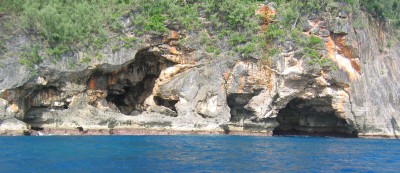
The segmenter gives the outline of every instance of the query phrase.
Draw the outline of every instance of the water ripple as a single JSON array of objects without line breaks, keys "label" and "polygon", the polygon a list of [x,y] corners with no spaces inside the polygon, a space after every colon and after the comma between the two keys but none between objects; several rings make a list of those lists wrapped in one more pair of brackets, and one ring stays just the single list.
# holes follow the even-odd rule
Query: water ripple
[{"label": "water ripple", "polygon": [[4,173],[31,172],[398,172],[398,165],[400,165],[400,140],[368,139],[320,138],[300,137],[262,137],[240,136],[88,136],[52,136],[50,137],[0,137],[0,172]]}]

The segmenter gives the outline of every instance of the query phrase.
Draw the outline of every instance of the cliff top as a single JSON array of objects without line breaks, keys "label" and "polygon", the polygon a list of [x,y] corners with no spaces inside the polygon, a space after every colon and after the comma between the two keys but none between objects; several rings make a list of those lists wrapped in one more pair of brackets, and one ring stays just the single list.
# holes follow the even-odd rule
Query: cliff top
[{"label": "cliff top", "polygon": [[[0,9],[0,28],[3,32],[0,36],[0,56],[4,58],[16,55],[7,54],[12,48],[8,42],[22,33],[27,36],[28,44],[23,44],[18,52],[17,56],[21,63],[31,68],[36,64],[40,64],[47,58],[51,57],[57,61],[62,56],[72,52],[82,51],[86,53],[82,63],[88,62],[92,59],[101,59],[102,55],[96,52],[105,48],[116,52],[123,48],[129,48],[142,43],[146,35],[151,34],[166,35],[170,30],[179,31],[181,36],[178,44],[189,49],[196,49],[201,48],[215,56],[223,52],[244,57],[268,58],[280,52],[281,48],[276,46],[276,42],[281,43],[288,39],[294,40],[302,46],[307,46],[308,41],[299,40],[301,34],[302,22],[314,14],[326,11],[333,13],[339,13],[343,16],[351,13],[353,22],[356,28],[361,29],[366,25],[359,19],[362,11],[367,11],[371,16],[395,27],[400,27],[399,13],[400,7],[398,0],[388,0],[384,1],[372,0],[311,0],[307,1],[293,0],[271,0],[267,1],[257,0],[244,1],[240,0],[209,0],[205,1],[185,0],[163,0],[153,1],[143,0],[93,1],[68,1],[62,0],[42,1],[3,0]],[[262,3],[267,4],[273,14],[258,11]],[[305,50],[310,57],[318,57],[317,53],[313,50]],[[189,41],[185,35],[196,34]]]}]

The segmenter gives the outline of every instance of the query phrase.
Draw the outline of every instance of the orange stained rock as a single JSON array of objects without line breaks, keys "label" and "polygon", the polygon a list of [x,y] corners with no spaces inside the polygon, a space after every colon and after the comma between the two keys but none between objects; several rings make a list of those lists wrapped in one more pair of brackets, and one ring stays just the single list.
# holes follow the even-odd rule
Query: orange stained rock
[{"label": "orange stained rock", "polygon": [[342,55],[351,61],[351,64],[354,69],[360,74],[361,73],[361,69],[360,65],[356,62],[355,63],[355,59],[351,50],[347,45],[346,46],[345,40],[346,42],[345,37],[344,35],[338,35],[340,36],[335,36],[336,40],[335,38],[336,45],[341,49],[338,49],[338,53]]},{"label": "orange stained rock", "polygon": [[258,10],[256,10],[256,14],[261,16],[263,20],[263,21],[261,25],[262,30],[265,30],[269,24],[273,22],[273,17],[276,13],[277,12],[269,7],[269,6],[262,4]]},{"label": "orange stained rock", "polygon": [[328,57],[330,57],[330,58],[335,56],[335,44],[331,37],[329,37],[327,42],[326,43],[326,48],[328,53]]},{"label": "orange stained rock", "polygon": [[177,55],[182,54],[178,51],[177,51],[176,47],[172,46],[170,48],[170,53],[174,55]]},{"label": "orange stained rock", "polygon": [[113,85],[117,83],[117,77],[114,75],[113,75],[109,77],[108,80],[108,85]]},{"label": "orange stained rock", "polygon": [[261,61],[263,62],[262,65],[264,70],[266,74],[266,77],[268,81],[267,82],[267,88],[269,92],[271,92],[273,88],[274,82],[273,84],[273,80],[274,76],[272,71],[268,69],[270,68],[268,67],[271,67],[272,63],[272,59],[270,58],[266,61]]},{"label": "orange stained rock", "polygon": [[239,79],[239,83],[240,81],[238,89],[238,93],[242,93],[244,89],[245,85],[245,82],[246,80],[244,76],[240,76]]},{"label": "orange stained rock", "polygon": [[177,64],[194,64],[194,62],[193,62],[187,58],[189,56],[183,55],[184,56],[178,55],[173,55],[172,53],[170,54],[165,55],[162,57],[164,57],[168,60],[173,62]]},{"label": "orange stained rock", "polygon": [[178,32],[174,31],[175,30],[170,30],[169,33],[169,38],[168,39],[178,40],[179,39],[179,35]]},{"label": "orange stained rock", "polygon": [[355,80],[357,79],[356,75],[361,73],[361,68],[355,60],[356,60],[353,55],[350,48],[349,47],[345,45],[345,41],[343,37],[342,37],[335,42],[332,38],[332,36],[328,37],[328,41],[326,43],[326,47],[328,54],[328,56],[339,68],[343,70],[347,73],[350,80]]},{"label": "orange stained rock", "polygon": [[225,72],[224,75],[225,82],[226,81],[228,81],[229,77],[229,72]]},{"label": "orange stained rock", "polygon": [[[274,21],[273,17],[276,15],[276,11],[272,8],[271,9],[268,5],[262,4],[261,4],[259,8],[256,11],[256,15],[260,15],[263,20],[261,24],[261,31],[265,31],[268,27],[269,24],[274,22]],[[268,41],[265,47],[265,48],[267,52],[269,48],[272,47],[272,43]],[[267,74],[268,79],[270,79],[272,78],[272,74]],[[272,85],[271,85],[269,84],[268,88],[272,87]],[[270,62],[266,65],[271,65],[271,62]],[[270,83],[272,84],[271,81],[273,80],[270,80]]]},{"label": "orange stained rock", "polygon": [[19,106],[18,108],[17,104],[14,103],[11,105],[10,106],[11,111],[16,113],[19,112]]},{"label": "orange stained rock", "polygon": [[175,46],[179,44],[177,40],[172,40],[170,41],[169,42],[170,47],[171,46]]},{"label": "orange stained rock", "polygon": [[105,98],[107,95],[107,93],[105,91],[101,90],[89,90],[87,91],[88,99],[89,103],[92,104],[101,99]]},{"label": "orange stained rock", "polygon": [[93,77],[89,80],[88,85],[88,90],[95,90],[96,88],[96,79],[97,78]]}]

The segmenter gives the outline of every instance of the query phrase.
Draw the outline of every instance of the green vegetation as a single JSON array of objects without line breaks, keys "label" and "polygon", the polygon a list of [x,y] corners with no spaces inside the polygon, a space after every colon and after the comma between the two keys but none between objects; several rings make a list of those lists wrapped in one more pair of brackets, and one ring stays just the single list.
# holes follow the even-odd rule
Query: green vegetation
[{"label": "green vegetation", "polygon": [[360,10],[364,10],[376,18],[376,19],[386,21],[395,26],[400,27],[400,1],[398,0],[338,0],[309,0],[305,1],[297,0],[269,0],[280,5],[276,7],[280,13],[280,24],[281,24],[287,27],[294,24],[298,17],[311,12],[317,12],[323,10],[328,10],[332,12],[333,9],[343,9],[349,12],[356,13],[352,15],[359,15]]},{"label": "green vegetation", "polygon": [[[77,50],[97,50],[102,48],[109,43],[116,39],[122,38],[122,45],[113,46],[111,51],[116,51],[123,47],[127,48],[135,46],[136,38],[126,40],[123,31],[126,27],[130,27],[136,36],[140,36],[147,32],[157,32],[161,34],[168,32],[167,24],[176,24],[182,29],[192,32],[198,32],[204,29],[209,30],[209,36],[212,41],[212,45],[206,45],[207,51],[217,54],[223,49],[215,42],[220,41],[227,41],[230,45],[234,46],[233,50],[246,53],[254,50],[261,42],[256,43],[251,37],[259,31],[259,17],[254,13],[260,0],[250,0],[246,1],[238,0],[205,0],[201,1],[189,0],[159,0],[155,1],[143,0],[54,0],[50,1],[46,0],[2,0],[0,7],[0,13],[13,15],[17,20],[19,27],[27,33],[38,39],[43,43],[40,47],[47,56],[59,58],[65,53]],[[129,17],[131,22],[130,26],[123,26],[121,19]],[[253,42],[243,48],[235,48],[241,47],[248,42]],[[218,35],[221,29],[225,29],[225,33]]]},{"label": "green vegetation", "polygon": [[25,48],[26,50],[21,53],[20,58],[20,63],[23,65],[27,66],[28,68],[33,69],[36,64],[39,64],[43,61],[43,57],[39,55],[40,47],[37,45],[32,46],[34,47],[29,47]]},{"label": "green vegetation", "polygon": [[[321,52],[324,48],[322,39],[314,35],[308,36],[304,34],[301,30],[301,22],[305,19],[301,16],[308,16],[312,13],[317,13],[322,10],[330,10],[336,9],[335,13],[343,1],[339,0],[311,0],[307,1],[295,0],[269,0],[277,4],[275,7],[277,11],[277,15],[275,17],[275,22],[269,25],[266,31],[265,35],[268,41],[269,42],[274,41],[274,46],[268,49],[267,54],[268,57],[272,57],[280,52],[280,47],[283,47],[283,43],[286,41],[292,41],[300,54],[304,55],[304,57],[309,58],[309,62],[311,65],[318,64],[319,66],[330,65],[334,64],[327,58],[325,58]],[[346,0],[347,3],[352,3],[352,0]],[[334,70],[336,68],[333,66]]]},{"label": "green vegetation", "polygon": [[276,39],[278,39],[284,37],[286,33],[285,34],[285,30],[284,28],[280,28],[280,26],[276,24],[270,24],[267,29],[266,33],[266,37],[271,40]]},{"label": "green vegetation", "polygon": [[324,57],[323,58],[320,52],[319,54],[319,50],[322,49],[323,49],[323,44],[322,39],[316,36],[312,35],[308,38],[308,39],[305,46],[304,47],[304,52],[307,56],[311,58],[310,63],[310,64],[314,64],[317,63],[321,66],[325,65],[328,61],[329,60]]},{"label": "green vegetation", "polygon": [[385,1],[379,0],[359,0],[361,6],[376,18],[381,20],[388,21],[392,24],[397,27],[400,27],[400,12],[399,14],[400,8],[400,1],[398,0],[383,0]]},{"label": "green vegetation", "polygon": [[3,40],[1,38],[0,41],[0,54],[3,54],[5,50],[3,49],[5,49],[5,45],[3,44],[5,44]]},{"label": "green vegetation", "polygon": [[206,49],[206,52],[215,54],[216,55],[220,54],[221,53],[221,49],[214,47],[216,46],[210,45],[212,46],[206,46],[205,51]]},{"label": "green vegetation", "polygon": [[267,53],[268,57],[272,57],[282,52],[277,48],[272,48],[268,50]]},{"label": "green vegetation", "polygon": [[114,53],[120,50],[122,48],[120,46],[116,45],[115,44],[112,48],[112,52]]},{"label": "green vegetation", "polygon": [[[102,45],[108,38],[107,26],[111,26],[112,22],[118,19],[114,14],[120,11],[113,10],[117,4],[108,5],[107,1],[96,1],[96,3],[90,1],[78,0],[74,1],[70,0],[54,0],[50,1],[44,0],[3,0],[0,9],[0,13],[6,13],[16,16],[19,27],[27,33],[32,35],[36,39],[44,44],[39,47],[48,55],[58,59],[66,52],[75,50],[79,48],[98,47],[102,47]],[[26,59],[33,56],[21,56],[20,58],[23,64],[36,63],[40,63],[40,61]]]},{"label": "green vegetation", "polygon": [[[114,52],[118,51],[122,48],[128,49],[137,45],[140,41],[140,37],[145,33],[154,32],[160,34],[166,34],[171,26],[198,35],[195,39],[199,39],[206,52],[215,55],[225,52],[233,51],[243,57],[267,55],[272,56],[278,54],[283,43],[287,40],[292,40],[299,47],[306,47],[303,53],[313,59],[323,59],[318,50],[319,41],[315,36],[307,37],[300,30],[301,17],[323,10],[332,10],[336,12],[341,9],[345,9],[357,15],[361,9],[367,10],[375,17],[400,27],[399,15],[400,3],[396,0],[309,0],[305,1],[299,0],[268,0],[274,3],[278,15],[274,16],[274,20],[263,33],[260,29],[260,16],[254,14],[258,7],[264,0],[166,0],[50,0],[2,0],[0,6],[0,14],[8,14],[14,17],[18,27],[39,41],[42,44],[29,49],[21,55],[21,63],[28,65],[42,62],[43,58],[36,52],[41,52],[42,56],[58,59],[65,53],[79,50],[86,52],[85,63],[90,61],[87,59],[100,57],[94,52],[107,46]],[[0,53],[4,52],[4,41],[0,40]],[[123,33],[127,31],[132,32],[134,36],[129,38]],[[131,22],[123,23],[122,19],[129,18]],[[9,24],[4,24],[4,28],[11,28]],[[363,21],[358,21],[360,29]],[[188,41],[179,41],[183,44]]]},{"label": "green vegetation", "polygon": [[247,44],[236,47],[235,50],[241,54],[242,56],[246,57],[250,55],[251,53],[255,52],[257,48],[256,47],[256,43],[252,42],[251,42],[247,43]]},{"label": "green vegetation", "polygon": [[[268,27],[266,34],[267,40],[274,40],[278,47],[286,40],[292,40],[304,55],[311,59],[310,63],[314,64],[318,63],[319,65],[330,64],[334,64],[319,53],[323,47],[321,46],[322,40],[316,36],[306,37],[302,34],[299,24],[303,20],[300,16],[308,16],[312,13],[316,13],[327,10],[334,14],[344,10],[348,13],[352,14],[354,25],[356,29],[362,29],[366,26],[361,19],[361,11],[363,10],[367,12],[377,19],[386,22],[387,26],[398,28],[400,27],[400,0],[387,0],[383,1],[377,0],[310,0],[306,1],[296,0],[270,0],[270,2],[274,2],[278,5],[274,6],[278,12],[275,18],[275,22]],[[276,54],[275,47],[268,51],[268,56]],[[391,40],[389,40],[386,47],[391,47]]]},{"label": "green vegetation", "polygon": [[136,37],[132,36],[133,37],[124,37],[123,40],[124,46],[126,49],[130,48],[134,46],[137,40]]},{"label": "green vegetation", "polygon": [[82,60],[81,58],[80,63],[89,64],[87,63],[91,62],[91,57],[85,54],[84,53]]}]

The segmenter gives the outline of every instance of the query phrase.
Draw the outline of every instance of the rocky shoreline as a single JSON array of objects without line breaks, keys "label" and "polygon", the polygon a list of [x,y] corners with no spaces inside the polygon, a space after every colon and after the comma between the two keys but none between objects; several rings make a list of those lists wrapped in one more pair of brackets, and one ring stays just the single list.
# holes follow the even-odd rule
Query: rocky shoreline
[{"label": "rocky shoreline", "polygon": [[[24,136],[105,136],[109,135],[124,136],[153,136],[176,135],[218,135],[241,136],[261,136],[265,137],[278,136],[287,136],[294,137],[298,136],[317,137],[327,137],[350,138],[380,139],[399,139],[399,137],[394,135],[378,134],[359,134],[356,136],[337,134],[332,133],[326,134],[319,133],[309,134],[283,134],[275,135],[270,132],[236,131],[218,131],[196,130],[162,130],[140,129],[126,129],[128,128],[120,129],[89,129],[85,130],[76,128],[78,129],[56,129],[30,130],[24,132]],[[13,131],[5,131],[0,134],[0,136],[22,136],[21,134]]]},{"label": "rocky shoreline", "polygon": [[35,130],[31,130],[24,135],[31,136],[50,136],[54,135],[61,136],[67,135],[80,136],[105,135],[229,135],[252,136],[272,136],[272,133],[267,132],[233,131],[225,132],[227,131],[209,131],[201,130],[203,131],[193,130],[160,130],[138,129],[97,129],[83,130],[75,129],[77,130],[71,129],[48,129],[44,130],[39,131]]}]

